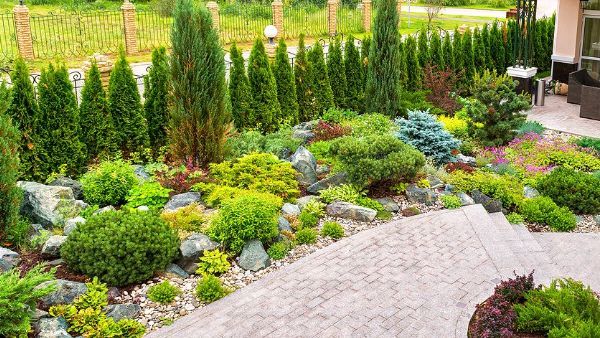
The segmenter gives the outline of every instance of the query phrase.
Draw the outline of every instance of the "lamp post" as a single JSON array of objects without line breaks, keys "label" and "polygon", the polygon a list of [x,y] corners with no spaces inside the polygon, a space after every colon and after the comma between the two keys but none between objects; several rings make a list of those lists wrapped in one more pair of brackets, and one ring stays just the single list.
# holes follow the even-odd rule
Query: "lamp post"
[{"label": "lamp post", "polygon": [[278,32],[277,28],[273,25],[269,25],[267,26],[266,26],[263,33],[268,40],[268,43],[266,47],[267,54],[271,57],[273,57],[275,53],[275,42],[274,42],[276,35],[277,37]]}]

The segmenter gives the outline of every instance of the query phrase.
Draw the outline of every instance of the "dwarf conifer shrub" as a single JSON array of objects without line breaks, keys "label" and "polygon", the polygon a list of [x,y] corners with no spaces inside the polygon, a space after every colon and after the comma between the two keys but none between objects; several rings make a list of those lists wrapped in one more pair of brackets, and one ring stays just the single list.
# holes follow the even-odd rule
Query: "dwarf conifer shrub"
[{"label": "dwarf conifer shrub", "polygon": [[249,121],[253,121],[254,117],[251,105],[251,99],[250,84],[246,72],[245,63],[241,51],[237,48],[235,43],[233,43],[230,49],[230,56],[232,64],[229,82],[229,95],[231,102],[233,120],[236,128],[241,129],[246,127],[250,127]]},{"label": "dwarf conifer shrub", "polygon": [[524,200],[521,204],[519,209],[525,220],[536,223],[549,225],[547,226],[556,231],[568,231],[574,229],[576,226],[576,216],[567,208],[558,206],[553,202],[551,198],[544,196],[540,196]]},{"label": "dwarf conifer shrub", "polygon": [[204,275],[197,285],[196,290],[196,296],[202,301],[206,303],[210,303],[226,296],[230,291],[223,286],[220,279],[212,275]]},{"label": "dwarf conifer shrub", "polygon": [[253,121],[250,121],[250,126],[257,128],[264,132],[268,132],[276,130],[278,125],[282,122],[281,109],[277,96],[277,88],[275,78],[271,70],[271,67],[262,40],[257,39],[251,52],[248,62],[248,76],[251,89],[252,99],[252,108],[254,115]]},{"label": "dwarf conifer shrub", "polygon": [[295,125],[299,121],[298,103],[293,71],[288,57],[287,46],[284,39],[279,39],[279,43],[277,49],[276,49],[275,62],[273,66],[273,72],[275,77],[277,90],[277,96],[281,110],[281,114],[280,121],[276,121],[280,124],[284,124]]},{"label": "dwarf conifer shrub", "polygon": [[344,229],[339,223],[331,221],[329,221],[324,223],[322,228],[321,231],[321,235],[325,237],[330,237],[334,239],[338,239],[343,237],[344,235]]},{"label": "dwarf conifer shrub", "polygon": [[167,137],[166,133],[169,114],[170,102],[169,65],[166,50],[163,46],[152,51],[152,65],[145,79],[144,104],[144,113],[148,127],[148,133],[150,145],[155,153],[162,147],[167,144]]},{"label": "dwarf conifer shrub", "polygon": [[124,202],[127,195],[137,182],[133,167],[128,163],[122,160],[100,162],[98,167],[92,169],[82,176],[81,181],[85,200],[91,204],[97,204],[102,206],[107,205],[117,205]]},{"label": "dwarf conifer shrub", "polygon": [[80,224],[69,236],[61,248],[61,256],[72,269],[90,276],[97,276],[99,280],[112,286],[121,286],[144,281],[152,276],[154,272],[165,268],[178,255],[179,240],[175,231],[168,224],[155,214],[150,212],[124,211],[109,211],[90,217],[85,224]]},{"label": "dwarf conifer shrub", "polygon": [[307,58],[310,65],[310,70],[311,74],[310,77],[312,81],[312,89],[314,90],[315,100],[314,118],[320,116],[327,110],[334,107],[334,102],[332,89],[328,74],[327,66],[324,59],[323,48],[319,42],[315,43],[307,54]]},{"label": "dwarf conifer shrub", "polygon": [[181,295],[181,290],[176,286],[172,285],[169,281],[165,280],[165,281],[154,285],[149,288],[147,292],[147,297],[154,302],[162,304],[167,304],[172,303],[176,296]]},{"label": "dwarf conifer shrub", "polygon": [[591,174],[566,168],[559,167],[555,169],[549,174],[544,176],[538,181],[537,186],[540,193],[551,198],[557,205],[567,207],[575,213],[584,214],[595,214],[600,212],[600,179]]}]

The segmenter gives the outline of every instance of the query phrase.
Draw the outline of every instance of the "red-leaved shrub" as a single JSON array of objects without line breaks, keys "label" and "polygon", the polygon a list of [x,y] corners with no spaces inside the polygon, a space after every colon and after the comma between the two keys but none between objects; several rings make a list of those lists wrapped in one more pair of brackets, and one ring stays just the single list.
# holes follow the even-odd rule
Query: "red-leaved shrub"
[{"label": "red-leaved shrub", "polygon": [[461,109],[461,104],[457,102],[457,100],[450,95],[456,91],[456,84],[461,75],[461,72],[457,73],[448,68],[444,69],[440,69],[434,65],[427,65],[424,69],[424,76],[423,80],[424,86],[428,91],[426,99],[436,107],[441,109],[446,112],[449,116],[453,116],[457,110]]},{"label": "red-leaved shrub", "polygon": [[447,172],[451,173],[457,170],[461,170],[467,173],[473,173],[475,169],[467,164],[460,162],[451,162],[446,165],[445,168]]},{"label": "red-leaved shrub", "polygon": [[315,135],[313,139],[314,142],[319,141],[324,141],[333,139],[341,137],[347,135],[351,133],[351,128],[347,126],[343,126],[339,124],[333,123],[328,122],[323,120],[319,120],[317,124],[313,129],[313,134]]},{"label": "red-leaved shrub", "polygon": [[193,185],[205,181],[207,176],[207,173],[198,167],[194,166],[193,161],[189,160],[185,165],[181,165],[164,171],[159,171],[155,173],[155,175],[158,181],[162,186],[173,190],[175,194],[186,192],[190,190]]}]

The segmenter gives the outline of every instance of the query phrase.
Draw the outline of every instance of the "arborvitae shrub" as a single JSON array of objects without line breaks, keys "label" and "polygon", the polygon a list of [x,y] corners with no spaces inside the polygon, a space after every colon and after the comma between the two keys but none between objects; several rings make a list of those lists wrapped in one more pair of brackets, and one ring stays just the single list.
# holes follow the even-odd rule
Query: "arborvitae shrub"
[{"label": "arborvitae shrub", "polygon": [[[369,57],[371,42],[372,41],[370,36],[368,36],[363,39],[361,47],[362,72],[362,79],[363,93],[366,88],[367,82],[367,77],[369,61]],[[363,102],[363,112],[365,108]]]},{"label": "arborvitae shrub", "polygon": [[464,75],[467,81],[468,80],[472,79],[475,72],[475,63],[473,45],[473,39],[470,30],[467,30],[463,36],[462,41],[462,64],[464,71]]},{"label": "arborvitae shrub", "polygon": [[591,174],[566,168],[559,167],[553,170],[551,173],[540,178],[537,184],[537,187],[541,194],[549,197],[560,206],[564,206],[576,213],[585,214],[595,214],[600,213],[600,179]]},{"label": "arborvitae shrub", "polygon": [[334,107],[333,95],[325,61],[322,47],[320,43],[316,42],[309,51],[307,56],[310,66],[311,78],[313,82],[312,88],[313,87],[315,98],[315,107],[314,116],[317,117],[322,115],[327,110]]},{"label": "arborvitae shrub", "polygon": [[442,51],[443,49],[444,64],[446,68],[455,69],[455,59],[453,51],[453,48],[451,40],[450,35],[449,33],[446,33],[443,40]]},{"label": "arborvitae shrub", "polygon": [[398,28],[399,19],[396,0],[383,0],[379,3],[378,10],[378,14],[375,18],[373,33],[373,39],[369,56],[369,62],[367,84],[365,94],[367,110],[370,112],[378,112],[390,116],[396,116],[401,111],[400,102],[401,77],[400,70],[398,66],[401,62],[401,56],[399,47],[400,39]]},{"label": "arborvitae shrub", "polygon": [[146,85],[144,95],[145,99],[144,106],[145,117],[148,125],[148,132],[150,145],[155,152],[167,144],[166,131],[169,114],[169,99],[170,91],[168,58],[164,46],[152,51],[152,65],[146,78]]},{"label": "arborvitae shrub", "polygon": [[359,51],[355,44],[355,38],[350,34],[344,46],[344,63],[347,86],[346,97],[346,107],[355,111],[360,111],[362,104],[362,96],[363,92],[362,79],[362,66]]},{"label": "arborvitae shrub", "polygon": [[241,129],[249,127],[249,121],[254,120],[254,117],[251,106],[251,99],[250,86],[243,57],[241,51],[237,48],[235,43],[233,43],[230,49],[230,55],[232,66],[230,71],[229,88],[229,95],[231,102],[233,120],[236,128]]},{"label": "arborvitae shrub", "polygon": [[275,61],[273,67],[273,72],[275,77],[277,90],[277,96],[281,110],[281,117],[280,121],[276,121],[280,124],[295,125],[299,119],[299,109],[293,71],[289,61],[287,50],[287,46],[284,39],[279,39],[279,43],[276,52]]},{"label": "arborvitae shrub", "polygon": [[231,112],[226,103],[226,90],[224,57],[218,35],[212,26],[212,20],[206,8],[195,8],[191,0],[181,0],[177,2],[171,36],[172,51],[171,58],[171,78],[173,85],[174,106],[171,112],[168,133],[171,152],[175,159],[184,163],[189,162],[196,166],[203,166],[222,159],[226,133],[231,120]]},{"label": "arborvitae shrub", "polygon": [[252,101],[252,109],[254,113],[254,119],[251,126],[259,129],[266,133],[277,129],[278,124],[282,122],[281,109],[277,97],[277,90],[275,78],[272,72],[266,51],[261,39],[257,39],[251,52],[248,62],[248,76],[251,89]]},{"label": "arborvitae shrub", "polygon": [[402,37],[400,37],[399,46],[399,57],[400,61],[398,65],[400,76],[400,85],[403,89],[406,85],[408,80],[408,74],[406,55],[406,44],[402,41]]},{"label": "arborvitae shrub", "polygon": [[116,151],[115,136],[115,131],[112,119],[108,109],[108,104],[105,91],[102,83],[99,70],[96,63],[94,61],[92,66],[86,75],[85,83],[81,95],[80,114],[81,136],[82,141],[86,144],[88,155],[88,159],[94,159],[100,155],[108,155]]},{"label": "arborvitae shrub", "polygon": [[494,70],[494,62],[493,57],[491,53],[491,44],[492,44],[489,25],[485,24],[482,29],[481,32],[481,37],[482,43],[484,47],[483,48],[485,52],[486,68],[490,70]]},{"label": "arborvitae shrub", "polygon": [[335,106],[343,108],[347,106],[346,102],[347,88],[347,82],[344,63],[342,53],[340,40],[336,38],[331,45],[327,57],[327,68]]},{"label": "arborvitae shrub", "polygon": [[157,215],[151,212],[125,211],[109,211],[90,217],[85,224],[80,224],[69,236],[66,241],[61,247],[61,256],[70,268],[90,276],[97,276],[101,281],[113,286],[121,286],[144,281],[151,277],[157,271],[164,269],[178,255],[179,240],[176,232]]},{"label": "arborvitae shrub", "polygon": [[430,46],[431,64],[436,65],[441,68],[445,68],[443,51],[442,48],[442,41],[440,35],[439,30],[435,30],[431,33],[430,40]]},{"label": "arborvitae shrub", "polygon": [[85,145],[79,140],[80,124],[77,102],[66,66],[55,68],[51,63],[48,68],[42,71],[38,87],[40,118],[38,122],[39,132],[44,150],[44,171],[47,175],[58,170],[62,164],[66,170],[66,174],[75,176],[81,172],[85,164]]},{"label": "arborvitae shrub", "polygon": [[430,56],[429,45],[429,39],[426,30],[423,29],[419,31],[418,38],[418,50],[419,64],[422,68],[426,66],[427,64],[431,62]]},{"label": "arborvitae shrub", "polygon": [[475,70],[480,73],[487,68],[487,64],[486,53],[485,49],[486,47],[481,34],[480,30],[476,27],[473,32],[473,50],[474,58]]},{"label": "arborvitae shrub", "polygon": [[297,98],[299,107],[299,122],[311,121],[314,117],[315,107],[315,96],[312,79],[311,64],[308,62],[306,49],[304,43],[304,36],[302,33],[299,38],[298,52],[297,52],[295,60],[294,74]]},{"label": "arborvitae shrub", "polygon": [[419,63],[416,42],[413,36],[408,36],[406,42],[404,52],[405,50],[407,69],[409,70],[407,76],[407,80],[406,89],[414,91],[421,88],[422,80],[422,69]]},{"label": "arborvitae shrub", "polygon": [[514,54],[514,44],[513,46],[514,35],[517,29],[516,20],[509,20],[505,25],[506,34],[505,57],[506,63],[506,67],[515,65]]},{"label": "arborvitae shrub", "polygon": [[399,127],[398,135],[401,140],[413,146],[427,156],[433,159],[436,164],[441,165],[450,162],[455,158],[451,153],[459,147],[460,141],[454,138],[435,117],[427,112],[417,111],[408,112],[408,118],[396,120]]},{"label": "arborvitae shrub", "polygon": [[463,52],[462,41],[463,35],[456,28],[455,30],[452,39],[453,61],[453,67],[454,71],[463,70],[464,73],[464,67],[463,69],[464,63],[463,59],[464,57]]},{"label": "arborvitae shrub", "polygon": [[117,205],[124,202],[128,193],[137,182],[133,167],[128,163],[120,160],[108,161],[101,162],[99,166],[89,171],[81,177],[81,181],[85,200],[89,203],[101,205]]},{"label": "arborvitae shrub", "polygon": [[498,73],[504,72],[505,68],[505,52],[503,35],[501,27],[498,26],[498,22],[496,20],[492,25],[490,33],[490,47],[489,47],[493,63],[494,68]]}]

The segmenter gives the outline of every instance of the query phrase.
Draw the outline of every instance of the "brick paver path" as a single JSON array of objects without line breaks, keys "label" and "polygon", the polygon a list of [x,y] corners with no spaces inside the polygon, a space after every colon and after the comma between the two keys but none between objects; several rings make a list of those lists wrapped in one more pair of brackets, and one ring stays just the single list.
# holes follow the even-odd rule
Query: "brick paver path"
[{"label": "brick paver path", "polygon": [[[556,273],[547,264],[549,260],[528,232],[510,228],[508,223],[498,222],[499,216],[491,217],[479,204],[455,210],[446,210],[422,215],[387,224],[344,239],[275,272],[252,284],[177,321],[172,325],[151,333],[148,337],[356,337],[466,337],[467,326],[476,304],[487,298],[501,279],[512,276],[513,270],[522,273],[531,268],[541,268],[541,275]],[[558,252],[552,257],[560,258]]]}]

